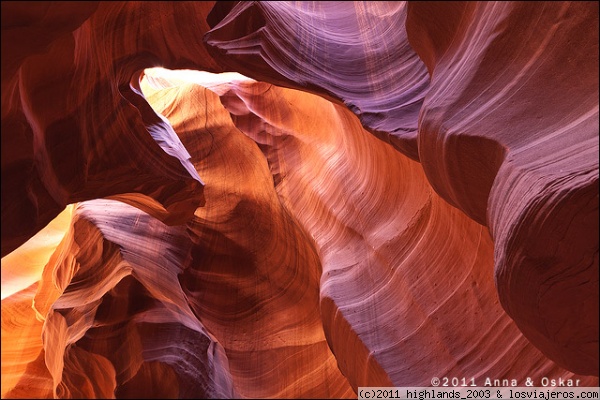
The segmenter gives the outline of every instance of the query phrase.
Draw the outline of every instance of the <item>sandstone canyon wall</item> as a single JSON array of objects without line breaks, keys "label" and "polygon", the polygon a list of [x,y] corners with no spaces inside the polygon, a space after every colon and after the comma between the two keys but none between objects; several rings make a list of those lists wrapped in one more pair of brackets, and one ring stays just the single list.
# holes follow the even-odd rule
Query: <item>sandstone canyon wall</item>
[{"label": "sandstone canyon wall", "polygon": [[482,384],[485,379],[580,379],[580,386],[598,386],[598,68],[598,2],[117,2],[2,2],[2,398],[353,398],[359,386],[429,386],[432,377],[464,377]]}]

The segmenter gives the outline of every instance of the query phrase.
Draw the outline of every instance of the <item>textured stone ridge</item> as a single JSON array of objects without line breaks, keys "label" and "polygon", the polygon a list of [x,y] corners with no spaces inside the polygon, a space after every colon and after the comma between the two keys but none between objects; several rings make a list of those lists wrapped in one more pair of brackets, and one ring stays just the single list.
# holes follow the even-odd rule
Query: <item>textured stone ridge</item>
[{"label": "textured stone ridge", "polygon": [[[598,386],[598,190],[599,115],[598,96],[598,2],[179,2],[2,2],[2,398],[199,398],[355,398],[357,386],[429,386],[431,377],[463,377],[483,383],[485,379],[580,379],[581,386]],[[157,67],[197,70],[179,73]]]},{"label": "textured stone ridge", "polygon": [[211,3],[199,2],[178,3],[156,2],[146,4],[133,2],[66,3],[51,2],[30,6],[17,2],[2,2],[2,256],[12,251],[45,225],[69,203],[101,197],[111,197],[130,203],[169,223],[185,223],[202,200],[202,183],[189,161],[189,155],[166,121],[157,116],[136,87],[139,71],[158,64],[174,68],[194,66],[199,69],[216,70],[202,44],[202,33],[209,29],[204,20],[211,8]]},{"label": "textured stone ridge", "polygon": [[[427,4],[409,4],[407,29],[411,43],[431,71],[432,81],[420,115],[419,149],[424,170],[436,191],[477,221],[489,226],[495,245],[495,277],[500,299],[505,309],[529,339],[548,356],[574,372],[598,375],[598,167],[599,136],[598,79],[598,3],[558,2],[536,4],[523,2],[467,3],[450,18]],[[443,42],[442,37],[452,37],[452,43]]]},{"label": "textured stone ridge", "polygon": [[[503,306],[531,341],[561,365],[582,373],[598,375],[598,148],[598,3],[574,2],[454,2],[376,3],[364,10],[363,4],[347,3],[338,14],[326,10],[334,4],[239,3],[226,18],[206,35],[213,57],[255,78],[281,84],[334,95],[350,106],[370,129],[384,126],[391,135],[418,121],[418,131],[391,141],[402,153],[420,161],[426,175],[437,194],[481,224],[488,226],[494,240],[495,279]],[[424,84],[420,59],[429,73],[429,83]],[[366,111],[371,106],[378,108],[377,119]]]},{"label": "textured stone ridge", "polygon": [[[340,100],[358,115],[365,126],[378,136],[414,159],[419,159],[416,137],[418,116],[429,81],[426,68],[408,42],[405,26],[407,2],[343,2],[339,4],[332,2],[239,2],[225,18],[206,35],[208,50],[219,63],[251,77],[285,86],[306,89]],[[213,12],[228,7],[218,1]]]}]

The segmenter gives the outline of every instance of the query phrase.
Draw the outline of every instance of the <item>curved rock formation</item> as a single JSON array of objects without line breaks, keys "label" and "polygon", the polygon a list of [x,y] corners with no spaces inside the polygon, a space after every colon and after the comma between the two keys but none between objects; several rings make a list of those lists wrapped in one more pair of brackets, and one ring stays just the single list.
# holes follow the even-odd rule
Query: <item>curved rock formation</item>
[{"label": "curved rock formation", "polygon": [[[169,227],[137,209],[113,200],[95,200],[79,204],[75,211],[71,230],[62,244],[60,256],[47,266],[33,304],[34,309],[45,322],[43,340],[46,351],[45,362],[53,379],[55,396],[61,398],[154,397],[231,397],[236,395],[231,386],[226,356],[222,348],[194,315],[178,282],[178,278],[189,257],[189,240],[183,226]],[[145,382],[156,382],[154,388]]]},{"label": "curved rock formation", "polygon": [[69,205],[55,218],[45,227],[29,240],[14,251],[2,258],[1,264],[2,280],[1,297],[3,299],[22,290],[27,288],[40,280],[44,268],[59,244],[63,239],[71,221],[73,205]]},{"label": "curved rock formation", "polygon": [[[206,182],[206,206],[197,209],[194,219],[187,225],[193,246],[190,265],[179,278],[192,309],[225,348],[234,382],[241,396],[255,398],[335,398],[356,396],[340,371],[325,339],[319,312],[319,285],[321,266],[315,245],[283,203],[275,190],[269,166],[256,143],[237,129],[216,94],[196,84],[186,83],[175,86],[165,76],[161,82],[167,89],[157,91],[156,80],[144,90],[150,103],[169,120],[191,154],[195,167]],[[204,73],[195,80],[210,82]]]},{"label": "curved rock formation", "polygon": [[548,356],[567,368],[580,373],[598,375],[598,189],[599,148],[598,121],[598,3],[553,2],[537,4],[514,2],[466,3],[444,14],[435,4],[409,4],[407,27],[411,43],[431,71],[432,81],[420,115],[419,149],[424,170],[436,191],[477,221],[489,226],[495,245],[495,277],[502,305],[530,340]]},{"label": "curved rock formation", "polygon": [[[306,89],[344,103],[359,116],[362,122],[371,132],[412,158],[418,160],[417,135],[417,120],[428,85],[429,78],[425,67],[408,43],[405,26],[407,2],[344,2],[337,4],[333,2],[240,2],[205,36],[209,52],[222,65],[256,79],[275,83],[281,86]],[[212,13],[224,14],[231,5],[218,1]]]},{"label": "curved rock formation", "polygon": [[[2,255],[2,325],[2,398],[74,398],[151,397],[352,398],[358,386],[429,386],[432,377],[465,377],[483,385],[484,379],[567,378],[580,379],[580,386],[598,386],[598,4],[581,2],[363,2],[88,2],[82,3],[44,2],[26,7],[16,2],[2,2]],[[191,71],[183,76],[154,66],[215,72],[238,71],[248,76]],[[31,238],[69,203],[77,203],[39,235]]]},{"label": "curved rock formation", "polygon": [[[418,134],[403,136],[404,144],[395,147],[414,159],[416,149],[426,175],[437,193],[478,222],[489,227],[495,243],[495,277],[503,306],[531,341],[559,364],[581,373],[598,375],[598,166],[598,4],[562,2],[533,3],[515,2],[410,2],[406,5],[376,3],[367,10],[357,3],[346,3],[340,16],[325,9],[334,5],[263,3],[240,3],[206,37],[214,58],[257,78],[314,91],[332,93],[353,107],[361,103],[353,97],[366,90],[365,101],[379,95],[378,111],[383,124],[363,115],[362,122],[371,127],[385,126],[390,134],[404,128],[400,118],[415,122],[410,105],[419,104]],[[432,78],[425,88],[412,51],[416,51]],[[417,93],[422,102],[405,102],[407,93]],[[403,32],[405,19],[410,48],[406,49],[406,38],[394,31]],[[364,86],[356,89],[350,76],[369,77],[357,80]],[[340,52],[327,51],[341,41]],[[413,82],[409,91],[404,88],[406,78]],[[357,28],[362,40],[355,41]],[[388,93],[402,93],[390,99]]]},{"label": "curved rock formation", "polygon": [[2,9],[2,197],[2,256],[12,251],[45,225],[69,203],[101,197],[110,197],[130,203],[171,224],[186,222],[202,200],[202,182],[189,162],[189,155],[165,120],[156,115],[135,86],[139,71],[159,64],[173,68],[191,67],[212,70],[217,68],[204,49],[202,36],[208,29],[205,19],[213,4],[206,2],[145,3],[125,2],[85,3],[75,6],[69,2],[50,2],[31,7],[17,2],[2,2]]},{"label": "curved rock formation", "polygon": [[[432,376],[472,376],[481,383],[486,377],[513,378],[522,382],[528,376],[538,382],[543,376],[566,374],[532,347],[503,312],[497,300],[492,280],[492,243],[485,229],[445,202],[432,190],[420,166],[369,135],[346,109],[303,94],[263,84],[235,84],[221,97],[237,126],[259,144],[269,163],[276,189],[284,204],[314,239],[319,249],[323,270],[321,281],[321,312],[328,340],[342,371],[354,386],[427,386]],[[515,365],[510,361],[525,353],[528,363]],[[435,246],[436,252],[427,251]]]}]

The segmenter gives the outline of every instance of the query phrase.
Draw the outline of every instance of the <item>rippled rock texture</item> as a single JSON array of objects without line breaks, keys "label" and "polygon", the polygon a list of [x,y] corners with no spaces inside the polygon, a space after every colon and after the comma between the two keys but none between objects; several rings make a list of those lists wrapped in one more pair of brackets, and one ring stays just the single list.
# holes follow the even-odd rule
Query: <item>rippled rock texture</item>
[{"label": "rippled rock texture", "polygon": [[[598,386],[598,3],[573,2],[146,2],[2,2],[2,255],[2,398],[210,397],[215,398],[353,398],[358,386],[429,386],[432,377],[465,377],[483,385],[484,379],[574,378],[583,386]],[[196,70],[176,73],[158,67]]]}]

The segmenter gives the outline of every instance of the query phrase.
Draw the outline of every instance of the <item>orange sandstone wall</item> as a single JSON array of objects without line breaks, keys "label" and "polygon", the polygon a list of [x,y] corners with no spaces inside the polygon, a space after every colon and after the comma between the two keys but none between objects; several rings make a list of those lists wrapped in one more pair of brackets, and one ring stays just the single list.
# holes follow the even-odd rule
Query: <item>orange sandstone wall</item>
[{"label": "orange sandstone wall", "polygon": [[[2,398],[212,397],[291,398],[352,398],[358,386],[428,386],[432,377],[465,377],[483,385],[484,379],[579,379],[582,386],[598,386],[598,3],[584,2],[143,2],[2,2],[2,256]],[[157,67],[198,70],[180,76]],[[69,204],[74,204],[42,231]]]}]

